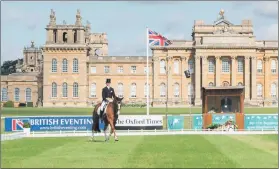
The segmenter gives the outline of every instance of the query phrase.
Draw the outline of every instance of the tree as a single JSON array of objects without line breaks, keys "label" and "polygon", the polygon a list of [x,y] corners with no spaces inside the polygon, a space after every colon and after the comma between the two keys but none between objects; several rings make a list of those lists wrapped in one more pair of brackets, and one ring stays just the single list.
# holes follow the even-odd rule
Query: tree
[{"label": "tree", "polygon": [[1,67],[1,75],[7,75],[13,73],[17,72],[16,71],[16,65],[18,62],[18,61],[22,62],[24,60],[22,59],[17,60],[19,59],[15,60],[12,60],[4,61],[3,65]]}]

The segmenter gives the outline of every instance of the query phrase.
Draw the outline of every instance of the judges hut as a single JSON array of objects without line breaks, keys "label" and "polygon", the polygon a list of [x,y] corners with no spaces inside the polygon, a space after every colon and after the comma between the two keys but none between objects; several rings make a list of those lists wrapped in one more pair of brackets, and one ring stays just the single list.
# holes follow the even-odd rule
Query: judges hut
[{"label": "judges hut", "polygon": [[202,106],[203,122],[203,126],[204,130],[208,125],[213,124],[212,117],[218,115],[222,117],[220,118],[222,118],[226,117],[223,115],[229,115],[229,117],[233,117],[240,130],[244,128],[244,87],[242,86],[227,86],[223,87],[203,87],[202,90]]}]

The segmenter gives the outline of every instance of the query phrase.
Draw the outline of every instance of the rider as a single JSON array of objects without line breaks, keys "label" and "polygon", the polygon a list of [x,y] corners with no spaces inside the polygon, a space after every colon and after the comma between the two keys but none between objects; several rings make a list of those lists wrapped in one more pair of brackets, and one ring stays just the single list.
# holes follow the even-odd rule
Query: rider
[{"label": "rider", "polygon": [[106,88],[105,86],[102,90],[102,100],[103,98],[101,106],[100,117],[102,117],[104,112],[104,110],[105,104],[106,106],[109,101],[112,101],[113,98],[114,100],[115,94],[114,90],[111,86],[110,88],[111,79],[106,79]]}]

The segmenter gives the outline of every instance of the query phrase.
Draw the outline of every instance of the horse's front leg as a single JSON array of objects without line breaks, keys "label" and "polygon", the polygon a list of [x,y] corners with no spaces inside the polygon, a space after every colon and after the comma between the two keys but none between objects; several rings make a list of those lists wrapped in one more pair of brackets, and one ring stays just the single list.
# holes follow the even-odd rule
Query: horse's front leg
[{"label": "horse's front leg", "polygon": [[111,130],[111,134],[114,133],[114,137],[115,141],[119,141],[116,134],[114,124],[113,126],[113,122],[110,121]]},{"label": "horse's front leg", "polygon": [[107,133],[108,126],[109,125],[105,124],[104,131],[105,141],[108,141],[109,140],[109,136],[108,138],[106,131]]}]

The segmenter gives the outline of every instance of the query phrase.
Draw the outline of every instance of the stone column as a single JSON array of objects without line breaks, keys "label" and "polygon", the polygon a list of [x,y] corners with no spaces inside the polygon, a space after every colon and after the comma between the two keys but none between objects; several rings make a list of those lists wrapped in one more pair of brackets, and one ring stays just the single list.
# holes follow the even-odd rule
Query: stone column
[{"label": "stone column", "polygon": [[195,105],[201,105],[201,82],[200,78],[201,74],[200,67],[200,58],[202,57],[195,55]]},{"label": "stone column", "polygon": [[[252,60],[251,65],[252,66],[251,71],[252,69],[251,74],[251,84],[252,88],[251,92],[252,96],[251,100],[256,101],[257,99],[256,81],[257,69],[256,70],[257,62],[256,56],[252,56],[251,59]],[[255,102],[254,104],[256,104]]]},{"label": "stone column", "polygon": [[47,43],[53,43],[54,39],[53,38],[54,34],[53,36],[53,30],[48,30],[47,33]]},{"label": "stone column", "polygon": [[173,97],[172,86],[173,88],[172,75],[172,71],[173,73],[172,68],[172,64],[173,66],[172,59],[174,59],[170,56],[168,56],[166,60],[167,60],[167,73],[168,71],[167,78],[167,87],[168,99],[168,103],[172,103],[169,101],[171,101]]},{"label": "stone column", "polygon": [[186,101],[187,99],[187,82],[188,80],[185,75],[184,71],[188,70],[187,58],[184,56],[182,56],[181,59],[181,80],[180,89],[181,101]]},{"label": "stone column", "polygon": [[57,30],[57,42],[59,43],[63,43],[63,34],[62,30]]},{"label": "stone column", "polygon": [[268,100],[270,100],[270,89],[269,91],[270,87],[270,58],[269,56],[265,56],[264,59],[264,86],[263,84],[264,90],[264,99],[265,105],[268,105]]},{"label": "stone column", "polygon": [[220,86],[220,75],[221,69],[220,62],[221,56],[215,56],[215,65],[216,63],[215,70],[215,84],[217,87]]},{"label": "stone column", "polygon": [[244,78],[245,94],[245,102],[249,102],[250,98],[250,58],[249,56],[245,56],[244,75],[245,77]]},{"label": "stone column", "polygon": [[235,56],[231,56],[231,61],[232,65],[231,70],[231,86],[236,86],[236,70],[237,72],[236,68],[236,64],[235,61],[236,63],[236,58],[238,57]]},{"label": "stone column", "polygon": [[202,87],[204,87],[208,86],[207,80],[208,70],[208,56],[202,56]]},{"label": "stone column", "polygon": [[74,41],[74,33],[72,29],[69,29],[67,32],[67,42],[69,43],[73,43]]}]

